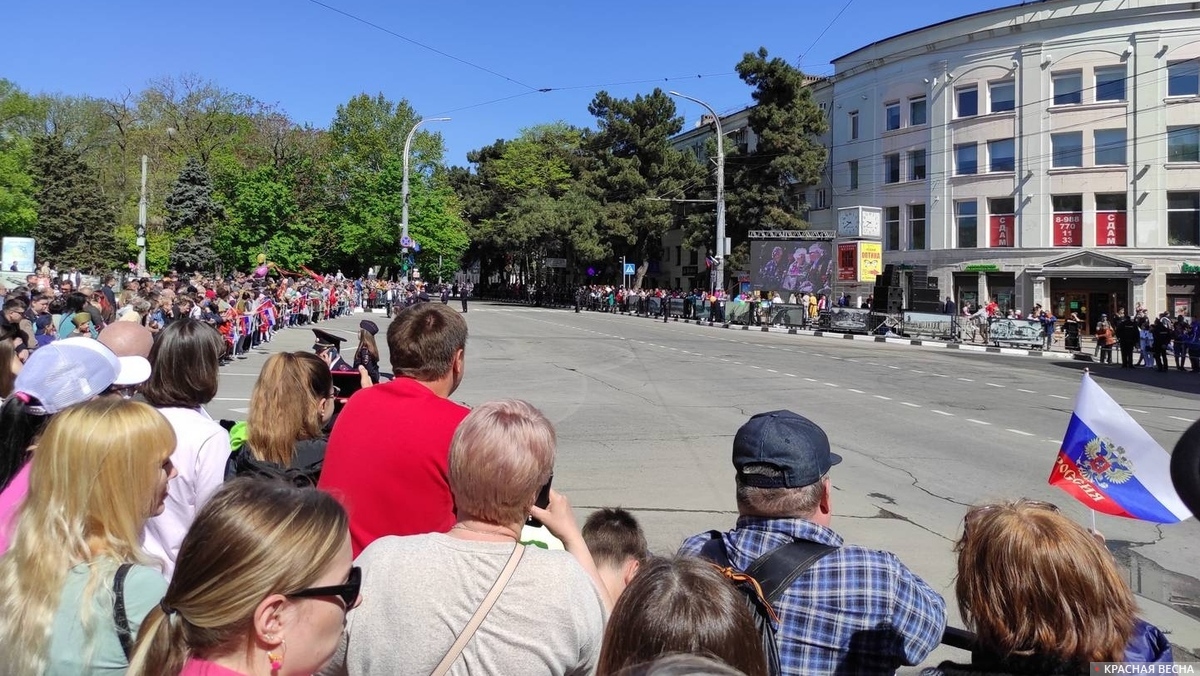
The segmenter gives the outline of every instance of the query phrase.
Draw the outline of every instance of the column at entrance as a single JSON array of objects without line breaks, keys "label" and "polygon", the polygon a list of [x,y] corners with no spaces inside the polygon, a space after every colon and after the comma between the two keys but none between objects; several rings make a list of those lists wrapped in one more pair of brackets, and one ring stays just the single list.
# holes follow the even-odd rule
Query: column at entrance
[{"label": "column at entrance", "polygon": [[1047,296],[1046,279],[1044,276],[1035,276],[1033,280],[1033,305],[1040,305],[1044,308],[1048,309],[1052,308],[1052,304]]},{"label": "column at entrance", "polygon": [[978,281],[979,303],[980,307],[985,307],[990,302],[991,298],[986,272],[978,272]]}]

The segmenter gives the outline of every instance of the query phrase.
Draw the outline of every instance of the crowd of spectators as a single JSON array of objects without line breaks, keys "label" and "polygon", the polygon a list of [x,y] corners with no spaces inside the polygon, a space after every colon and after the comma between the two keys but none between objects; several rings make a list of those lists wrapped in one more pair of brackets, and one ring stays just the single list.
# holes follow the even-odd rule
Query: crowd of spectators
[{"label": "crowd of spectators", "polygon": [[[751,416],[732,438],[732,474],[738,517],[733,529],[690,536],[672,556],[653,556],[637,519],[624,509],[600,509],[579,526],[567,496],[550,487],[559,443],[554,426],[538,408],[519,400],[492,401],[470,409],[450,399],[466,375],[468,322],[446,303],[416,303],[397,312],[385,331],[392,378],[366,382],[334,417],[331,362],[300,352],[270,356],[255,385],[246,425],[230,429],[207,415],[228,343],[213,324],[189,314],[158,326],[78,323],[98,331],[53,341],[28,353],[0,410],[0,664],[6,674],[112,674],[205,676],[423,674],[877,674],[924,663],[944,637],[947,601],[891,552],[847,543],[835,530],[838,455],[819,424],[785,409]],[[1095,661],[1171,661],[1171,648],[1162,632],[1138,617],[1133,595],[1100,538],[1043,503],[1020,501],[975,506],[966,515],[958,543],[957,602],[977,641],[969,662],[940,664],[928,674],[1084,674]],[[531,518],[550,534],[531,538]]]}]

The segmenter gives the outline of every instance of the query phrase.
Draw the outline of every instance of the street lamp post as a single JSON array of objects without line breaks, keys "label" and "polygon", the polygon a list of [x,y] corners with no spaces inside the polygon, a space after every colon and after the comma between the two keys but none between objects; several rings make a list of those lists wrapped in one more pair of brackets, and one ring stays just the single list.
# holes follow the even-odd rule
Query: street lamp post
[{"label": "street lamp post", "polygon": [[714,273],[716,280],[713,285],[719,284],[724,288],[724,276],[725,262],[729,252],[726,251],[725,224],[724,173],[724,163],[723,134],[720,117],[712,107],[700,100],[671,90],[670,95],[691,101],[703,107],[712,115],[716,129],[717,154],[716,241],[716,261]]},{"label": "street lamp post", "polygon": [[[405,141],[403,156],[402,210],[402,230],[400,242],[402,258],[407,257],[409,244],[409,231],[408,226],[409,216],[409,172],[410,152],[412,140],[418,128],[426,122],[441,121],[448,121],[452,118],[444,117],[418,120],[413,126],[407,135]],[[404,276],[407,280],[407,271]]]},{"label": "street lamp post", "polygon": [[147,179],[148,159],[147,155],[141,155],[141,171],[138,226],[136,236],[139,249],[137,267],[138,276],[145,276],[147,272],[147,243],[146,239],[147,211]]}]

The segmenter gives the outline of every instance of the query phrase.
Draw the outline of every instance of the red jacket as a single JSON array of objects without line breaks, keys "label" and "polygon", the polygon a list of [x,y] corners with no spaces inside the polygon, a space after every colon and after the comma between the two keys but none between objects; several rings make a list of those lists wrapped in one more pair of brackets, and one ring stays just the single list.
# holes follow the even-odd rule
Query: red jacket
[{"label": "red jacket", "polygon": [[356,556],[374,540],[387,535],[408,535],[448,531],[455,522],[454,502],[448,484],[448,451],[454,432],[469,412],[466,407],[439,397],[423,384],[410,378],[397,378],[391,382],[364,389],[353,394],[339,415],[330,437],[318,486],[337,497],[348,511],[353,551]]}]

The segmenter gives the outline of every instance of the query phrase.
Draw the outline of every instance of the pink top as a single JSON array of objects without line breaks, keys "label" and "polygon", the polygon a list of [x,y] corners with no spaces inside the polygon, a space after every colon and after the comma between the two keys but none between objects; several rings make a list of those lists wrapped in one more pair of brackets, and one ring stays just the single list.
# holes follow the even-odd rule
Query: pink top
[{"label": "pink top", "polygon": [[16,523],[15,517],[29,490],[29,476],[31,463],[27,462],[15,476],[6,488],[0,494],[0,556],[7,552]]},{"label": "pink top", "polygon": [[189,658],[179,675],[182,676],[243,676],[245,675],[214,663],[196,658]]}]

